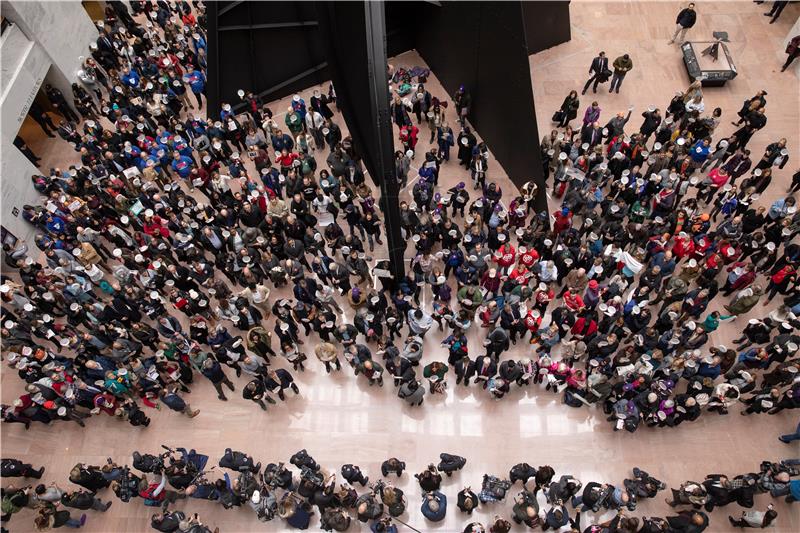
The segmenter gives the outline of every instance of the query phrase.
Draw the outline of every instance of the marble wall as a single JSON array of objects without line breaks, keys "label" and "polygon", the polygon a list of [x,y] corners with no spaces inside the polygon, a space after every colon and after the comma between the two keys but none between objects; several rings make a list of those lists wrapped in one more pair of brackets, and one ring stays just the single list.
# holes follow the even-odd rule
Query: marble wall
[{"label": "marble wall", "polygon": [[30,176],[39,171],[12,143],[51,65],[49,58],[42,47],[27,38],[19,27],[15,25],[7,29],[0,44],[0,54],[2,54],[2,90],[0,90],[0,193],[3,197],[0,201],[0,223],[19,238],[31,239],[33,233],[32,228],[14,213],[15,208],[21,210],[22,206],[36,201],[38,194],[31,185]]},{"label": "marble wall", "polygon": [[36,203],[38,195],[31,185],[30,176],[39,171],[12,143],[24,120],[30,106],[45,78],[67,95],[71,94],[70,85],[80,64],[80,56],[89,54],[88,44],[97,38],[97,29],[79,2],[73,1],[33,2],[21,1],[2,1],[3,16],[15,24],[7,30],[0,42],[0,116],[0,223],[18,237],[32,241],[33,229],[18,216],[13,215],[14,208],[21,210],[23,205]]},{"label": "marble wall", "polygon": [[4,15],[20,27],[25,34],[44,49],[54,67],[61,71],[68,79],[72,79],[79,66],[79,57],[89,54],[88,44],[97,38],[98,32],[92,21],[79,2],[75,1],[32,2],[10,0],[2,2]]}]

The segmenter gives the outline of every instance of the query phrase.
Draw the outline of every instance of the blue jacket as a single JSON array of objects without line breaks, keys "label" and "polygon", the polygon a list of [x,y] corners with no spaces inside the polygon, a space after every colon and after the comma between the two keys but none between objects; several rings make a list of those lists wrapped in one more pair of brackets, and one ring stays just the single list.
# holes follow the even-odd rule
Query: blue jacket
[{"label": "blue jacket", "polygon": [[705,161],[708,157],[710,152],[710,146],[704,146],[703,140],[698,140],[695,144],[690,151],[689,155],[693,161],[697,163]]},{"label": "blue jacket", "polygon": [[138,73],[135,69],[130,69],[129,73],[123,73],[120,77],[120,81],[126,85],[136,88],[139,85],[140,77]]},{"label": "blue jacket", "polygon": [[421,508],[422,513],[428,521],[437,522],[443,520],[446,514],[447,506],[447,500],[445,495],[437,490],[431,493],[434,498],[439,503],[439,507],[437,511],[430,510],[428,497],[423,495],[423,502]]},{"label": "blue jacket", "polygon": [[180,177],[185,179],[189,176],[192,168],[193,163],[191,159],[185,156],[182,156],[174,160],[171,164],[172,169],[179,174]]},{"label": "blue jacket", "polygon": [[190,73],[189,73],[184,76],[184,81],[190,84],[191,90],[195,93],[201,93],[204,91],[206,82],[205,77],[202,72],[196,70]]}]

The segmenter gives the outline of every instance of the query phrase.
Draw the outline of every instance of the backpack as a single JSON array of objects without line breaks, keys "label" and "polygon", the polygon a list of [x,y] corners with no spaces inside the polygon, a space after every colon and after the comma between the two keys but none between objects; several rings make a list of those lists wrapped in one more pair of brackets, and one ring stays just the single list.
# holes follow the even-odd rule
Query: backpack
[{"label": "backpack", "polygon": [[8,515],[16,513],[20,511],[22,507],[17,505],[14,500],[16,494],[12,495],[7,495],[2,498],[2,504],[0,505],[3,515]]}]

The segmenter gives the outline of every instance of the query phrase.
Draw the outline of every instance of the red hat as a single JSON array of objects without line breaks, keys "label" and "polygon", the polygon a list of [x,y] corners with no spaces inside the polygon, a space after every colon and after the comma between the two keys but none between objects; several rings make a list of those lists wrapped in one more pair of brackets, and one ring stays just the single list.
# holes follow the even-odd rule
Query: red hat
[{"label": "red hat", "polygon": [[594,289],[598,287],[598,282],[595,280],[593,279],[589,281],[588,286],[593,289]]},{"label": "red hat", "polygon": [[51,401],[46,401],[42,404],[45,409],[54,409],[57,407],[56,406],[55,402]]}]

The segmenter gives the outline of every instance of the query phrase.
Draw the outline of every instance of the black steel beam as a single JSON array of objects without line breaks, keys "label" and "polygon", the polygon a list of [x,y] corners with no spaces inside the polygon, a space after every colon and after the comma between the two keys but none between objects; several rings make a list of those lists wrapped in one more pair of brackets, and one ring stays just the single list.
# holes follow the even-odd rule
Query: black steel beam
[{"label": "black steel beam", "polygon": [[218,118],[220,105],[219,46],[218,21],[218,2],[209,2],[206,4],[207,32],[207,49],[206,104],[207,119],[212,120]]},{"label": "black steel beam", "polygon": [[[224,7],[223,8],[218,10],[217,16],[221,16],[243,3],[243,0],[239,0],[237,1],[233,1],[229,3]],[[215,2],[209,2],[212,3],[217,3]]]},{"label": "black steel beam", "polygon": [[[403,257],[405,248],[400,229],[398,186],[394,170],[394,151],[392,127],[390,122],[386,48],[386,34],[383,2],[345,2],[336,4],[319,1],[316,5],[321,34],[327,50],[331,76],[337,95],[337,101],[354,142],[363,156],[363,161],[371,179],[381,189],[380,206],[386,231],[390,268],[395,279],[399,280],[405,273]],[[370,102],[369,108],[365,109],[364,102]]]},{"label": "black steel beam", "polygon": [[364,5],[367,54],[368,58],[367,66],[372,117],[376,124],[376,138],[377,149],[374,162],[378,167],[370,170],[374,180],[380,182],[382,195],[381,202],[384,218],[391,271],[396,281],[404,276],[404,252],[406,246],[401,233],[399,206],[399,183],[395,172],[394,157],[394,139],[389,106],[389,92],[387,75],[388,67],[384,1],[365,1]]},{"label": "black steel beam", "polygon": [[223,26],[218,28],[218,31],[255,30],[262,29],[282,29],[304,27],[318,27],[318,21],[300,21],[298,22],[274,23],[241,25]]}]

